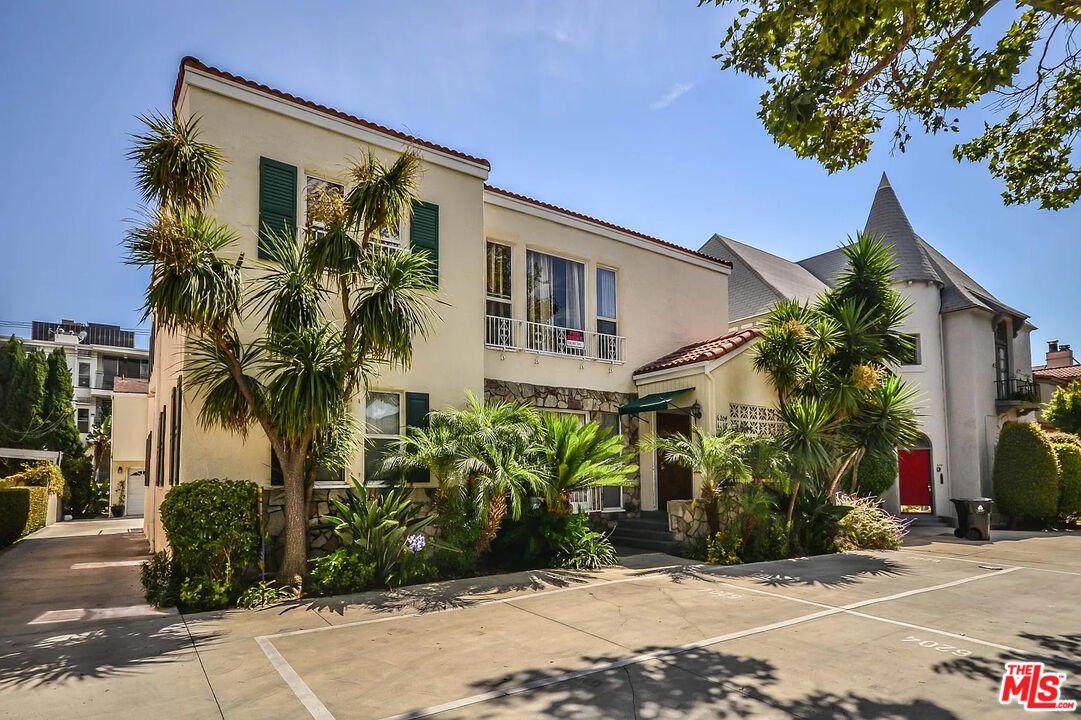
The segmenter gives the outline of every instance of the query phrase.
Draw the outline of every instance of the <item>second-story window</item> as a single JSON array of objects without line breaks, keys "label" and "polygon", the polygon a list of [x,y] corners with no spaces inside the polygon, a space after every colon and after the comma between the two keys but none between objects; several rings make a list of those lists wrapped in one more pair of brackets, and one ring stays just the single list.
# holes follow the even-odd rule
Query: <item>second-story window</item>
[{"label": "second-story window", "polygon": [[90,363],[80,361],[78,365],[78,386],[82,388],[90,388]]},{"label": "second-story window", "polygon": [[511,247],[488,241],[487,246],[486,275],[486,314],[493,317],[508,318],[512,317],[511,308],[512,295],[511,290]]},{"label": "second-story window", "polygon": [[617,306],[616,275],[615,271],[604,268],[597,268],[597,332],[602,334],[617,335]]},{"label": "second-story window", "polygon": [[585,279],[584,274],[585,266],[581,263],[533,251],[528,251],[526,280],[528,329],[527,341],[531,349],[561,354],[582,355],[585,351]]},{"label": "second-story window", "polygon": [[341,184],[308,175],[306,179],[305,197],[306,201],[306,216],[307,226],[313,239],[320,237],[327,227],[327,218],[340,211],[340,206],[335,208],[344,198],[344,188]]}]

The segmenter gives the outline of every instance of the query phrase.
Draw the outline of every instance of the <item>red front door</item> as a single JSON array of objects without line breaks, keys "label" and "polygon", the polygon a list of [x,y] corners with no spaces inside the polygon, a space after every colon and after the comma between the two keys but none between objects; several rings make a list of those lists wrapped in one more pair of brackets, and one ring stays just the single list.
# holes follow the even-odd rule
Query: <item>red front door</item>
[{"label": "red front door", "polygon": [[901,511],[907,513],[921,513],[930,514],[932,510],[932,483],[930,449],[915,449],[898,451],[899,469],[899,486]]}]

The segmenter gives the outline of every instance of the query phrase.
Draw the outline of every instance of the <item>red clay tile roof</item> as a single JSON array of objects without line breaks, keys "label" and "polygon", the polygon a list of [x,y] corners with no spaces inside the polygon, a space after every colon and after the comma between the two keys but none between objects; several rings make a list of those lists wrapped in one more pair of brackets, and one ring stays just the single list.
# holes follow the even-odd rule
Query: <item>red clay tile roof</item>
[{"label": "red clay tile roof", "polygon": [[1037,379],[1055,380],[1068,381],[1076,379],[1081,379],[1081,363],[1068,366],[1052,368],[1040,367],[1033,368],[1033,377]]},{"label": "red clay tile roof", "polygon": [[727,261],[719,259],[631,229],[573,211],[487,184],[484,184],[485,190],[569,216],[637,237],[717,264],[731,268],[732,264]]},{"label": "red clay tile roof", "polygon": [[734,332],[709,340],[687,345],[637,369],[633,374],[638,375],[682,366],[697,363],[715,360],[743,346],[761,335],[760,331],[752,328]]},{"label": "red clay tile roof", "polygon": [[148,390],[148,380],[144,379],[117,377],[114,380],[113,391],[119,393],[130,393],[147,394]]},{"label": "red clay tile roof", "polygon": [[490,171],[491,166],[488,160],[480,158],[406,134],[290,94],[207,65],[196,58],[188,56],[181,60],[173,96],[174,109],[178,101],[180,90],[186,68],[193,68],[217,76],[221,78],[274,96],[301,106],[306,107],[406,142],[451,155],[481,166]]}]

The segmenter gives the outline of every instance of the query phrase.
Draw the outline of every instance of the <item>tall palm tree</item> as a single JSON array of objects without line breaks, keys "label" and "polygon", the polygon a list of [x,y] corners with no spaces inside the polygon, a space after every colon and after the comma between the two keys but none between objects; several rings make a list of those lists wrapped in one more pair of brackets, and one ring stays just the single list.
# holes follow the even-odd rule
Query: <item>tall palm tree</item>
[{"label": "tall palm tree", "polygon": [[725,429],[715,435],[706,435],[696,426],[692,426],[691,437],[678,434],[656,437],[643,444],[643,450],[660,452],[670,463],[689,469],[702,476],[700,498],[705,508],[711,536],[719,530],[718,508],[720,503],[729,499],[734,488],[750,479],[750,472],[744,458],[744,451],[747,441],[746,435],[733,429]]},{"label": "tall palm tree", "polygon": [[583,424],[573,416],[545,413],[543,417],[541,430],[542,460],[546,491],[546,504],[549,510],[558,514],[565,514],[571,511],[571,497],[574,492],[586,490],[591,487],[612,486],[622,487],[633,483],[632,476],[638,469],[623,452],[622,439],[617,435],[611,435],[596,422]]},{"label": "tall palm tree", "polygon": [[[435,316],[429,304],[434,293],[430,263],[422,254],[381,252],[373,246],[382,234],[394,235],[412,210],[420,172],[419,158],[407,150],[387,166],[370,153],[351,165],[352,185],[337,208],[320,219],[326,232],[269,234],[268,262],[247,263],[235,249],[240,234],[206,214],[223,184],[225,159],[217,148],[200,140],[199,119],[146,118],[147,132],[136,137],[129,157],[136,163],[138,184],[146,200],[156,205],[147,222],[133,229],[127,239],[129,262],[152,269],[143,309],[160,330],[184,332],[190,349],[188,382],[202,396],[201,423],[245,434],[255,425],[265,434],[281,465],[284,483],[285,543],[279,581],[300,590],[307,565],[308,508],[319,455],[324,461],[345,462],[342,453],[324,452],[328,438],[342,439],[356,428],[349,415],[352,399],[379,367],[409,366],[414,338],[429,333]],[[261,319],[264,330],[252,341],[240,336],[241,317]],[[246,267],[259,269],[254,279],[244,278]]]}]

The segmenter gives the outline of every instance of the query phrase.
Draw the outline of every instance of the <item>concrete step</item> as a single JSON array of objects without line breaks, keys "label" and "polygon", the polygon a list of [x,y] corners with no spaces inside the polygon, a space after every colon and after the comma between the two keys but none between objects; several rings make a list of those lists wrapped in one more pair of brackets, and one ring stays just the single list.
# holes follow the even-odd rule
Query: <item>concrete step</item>
[{"label": "concrete step", "polygon": [[668,522],[667,517],[663,520],[636,518],[626,518],[618,521],[618,525],[628,528],[638,528],[651,530],[656,529],[668,531]]},{"label": "concrete step", "polygon": [[614,542],[615,544],[631,548],[661,552],[669,554],[678,554],[682,544],[671,539],[666,541],[645,539],[636,537],[626,537]]},{"label": "concrete step", "polygon": [[629,528],[620,523],[616,527],[612,533],[613,541],[625,538],[640,538],[649,540],[668,541],[674,541],[673,534],[666,529],[642,528],[637,527]]}]

